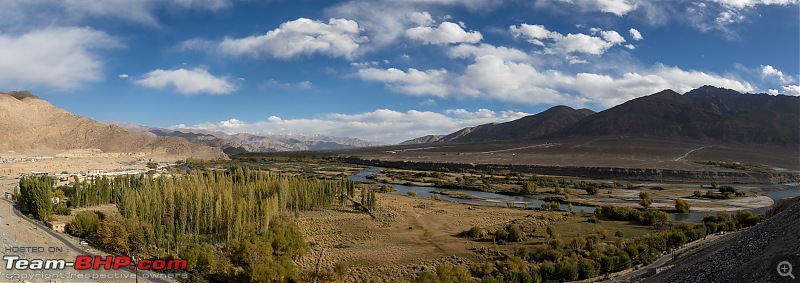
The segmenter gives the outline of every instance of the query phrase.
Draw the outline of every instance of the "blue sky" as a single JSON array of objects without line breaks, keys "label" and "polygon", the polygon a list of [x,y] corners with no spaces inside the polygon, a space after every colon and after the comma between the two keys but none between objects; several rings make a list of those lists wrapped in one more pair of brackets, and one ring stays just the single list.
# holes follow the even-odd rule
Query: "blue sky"
[{"label": "blue sky", "polygon": [[797,0],[716,0],[712,1],[654,0],[546,0],[528,1],[472,0],[265,1],[199,0],[160,1],[156,0],[11,0],[0,2],[0,79],[4,91],[28,90],[73,113],[102,121],[122,121],[158,127],[190,127],[229,132],[323,134],[392,143],[428,134],[441,134],[480,124],[513,120],[559,104],[599,111],[631,99],[669,88],[681,93],[706,84],[748,92],[800,95],[799,13]]}]

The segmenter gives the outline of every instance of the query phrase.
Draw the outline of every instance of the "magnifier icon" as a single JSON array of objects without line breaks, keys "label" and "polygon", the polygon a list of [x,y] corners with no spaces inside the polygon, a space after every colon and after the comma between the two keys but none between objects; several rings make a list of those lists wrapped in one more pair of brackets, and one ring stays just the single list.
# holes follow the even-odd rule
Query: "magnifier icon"
[{"label": "magnifier icon", "polygon": [[787,261],[783,261],[778,264],[777,269],[779,275],[783,277],[789,276],[790,277],[791,277],[794,281],[795,277],[792,273],[792,265]]}]

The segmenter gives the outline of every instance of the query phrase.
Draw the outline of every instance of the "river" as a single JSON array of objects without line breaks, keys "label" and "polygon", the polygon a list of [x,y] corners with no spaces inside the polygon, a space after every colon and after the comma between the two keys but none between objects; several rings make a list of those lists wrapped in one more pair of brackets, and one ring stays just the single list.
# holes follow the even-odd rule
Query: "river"
[{"label": "river", "polygon": [[[365,178],[370,174],[375,173],[383,169],[379,167],[371,167],[350,177],[352,181],[374,183],[393,187],[397,193],[406,194],[412,190],[416,192],[417,197],[428,198],[433,194],[430,192],[435,190],[440,191],[465,193],[476,197],[479,199],[468,199],[454,198],[444,195],[439,195],[439,199],[466,203],[489,204],[501,206],[506,206],[509,201],[515,206],[522,207],[526,204],[530,207],[535,208],[547,203],[539,199],[523,196],[513,196],[481,191],[432,187],[411,186],[391,184],[381,182]],[[800,184],[796,183],[791,184],[773,185],[765,185],[766,188],[764,194],[775,201],[786,198],[800,196]],[[686,213],[669,213],[671,221],[696,222],[701,222],[703,218],[706,214],[715,214],[715,212],[690,212]],[[596,207],[577,205],[573,205],[573,212],[583,211],[589,213],[594,213]],[[763,207],[750,210],[756,214],[760,214],[766,211],[770,207]],[[567,211],[569,207],[565,204],[560,205],[562,210]]]}]

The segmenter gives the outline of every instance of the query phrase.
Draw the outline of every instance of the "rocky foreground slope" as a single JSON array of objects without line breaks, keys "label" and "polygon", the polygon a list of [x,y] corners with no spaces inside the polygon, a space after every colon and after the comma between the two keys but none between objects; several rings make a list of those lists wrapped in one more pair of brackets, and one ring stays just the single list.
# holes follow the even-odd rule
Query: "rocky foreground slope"
[{"label": "rocky foreground slope", "polygon": [[29,92],[22,91],[5,93],[0,92],[0,134],[0,154],[13,155],[22,154],[49,155],[64,154],[68,156],[130,156],[184,158],[188,157],[208,159],[228,158],[220,149],[192,143],[182,138],[172,137],[149,139],[127,131],[117,126],[104,124],[88,118],[72,114],[65,110],[57,107]]},{"label": "rocky foreground slope", "polygon": [[784,210],[754,227],[732,235],[730,239],[719,241],[705,249],[679,261],[675,266],[667,271],[646,279],[645,282],[783,282],[786,278],[780,277],[777,272],[777,266],[780,261],[787,260],[795,266],[793,276],[797,277],[800,269],[800,217],[800,197],[795,197],[786,204]]}]

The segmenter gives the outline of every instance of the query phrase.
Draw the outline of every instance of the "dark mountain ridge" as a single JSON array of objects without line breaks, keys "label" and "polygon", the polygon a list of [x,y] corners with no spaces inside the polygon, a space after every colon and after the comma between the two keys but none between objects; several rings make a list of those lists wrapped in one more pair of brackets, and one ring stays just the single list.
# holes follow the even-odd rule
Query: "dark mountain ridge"
[{"label": "dark mountain ridge", "polygon": [[666,90],[647,96],[637,98],[597,113],[587,109],[576,110],[566,106],[556,106],[540,113],[504,123],[482,125],[463,129],[441,138],[436,142],[473,143],[497,141],[608,136],[635,136],[717,141],[725,143],[760,144],[793,147],[800,145],[800,97],[782,95],[754,94],[742,94],[737,91],[709,86],[704,86],[681,95],[673,90]]},{"label": "dark mountain ridge", "polygon": [[782,95],[774,96],[766,94],[742,94],[733,90],[704,86],[681,95],[671,90],[665,90],[655,94],[635,99],[582,119],[554,136],[566,137],[624,135],[682,138],[751,144],[769,144],[783,146],[797,146],[800,142],[800,98]]}]

